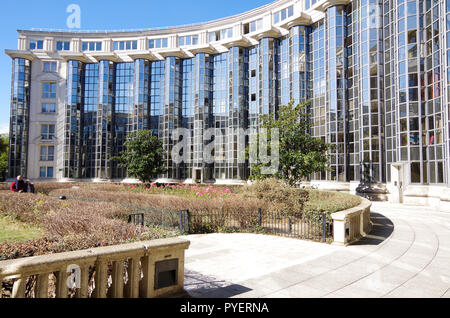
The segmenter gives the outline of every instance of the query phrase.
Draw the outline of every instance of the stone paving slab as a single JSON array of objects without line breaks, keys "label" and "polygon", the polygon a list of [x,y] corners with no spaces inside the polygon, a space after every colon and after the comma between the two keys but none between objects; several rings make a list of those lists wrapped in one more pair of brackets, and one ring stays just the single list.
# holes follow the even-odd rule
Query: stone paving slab
[{"label": "stone paving slab", "polygon": [[367,298],[388,297],[429,298],[450,297],[450,214],[438,212],[432,208],[381,203],[374,203],[372,209],[373,222],[377,223],[370,236],[351,246],[344,247],[273,236],[246,234],[218,234],[186,236],[192,243],[186,254],[186,291],[191,297],[206,298],[339,298]]}]

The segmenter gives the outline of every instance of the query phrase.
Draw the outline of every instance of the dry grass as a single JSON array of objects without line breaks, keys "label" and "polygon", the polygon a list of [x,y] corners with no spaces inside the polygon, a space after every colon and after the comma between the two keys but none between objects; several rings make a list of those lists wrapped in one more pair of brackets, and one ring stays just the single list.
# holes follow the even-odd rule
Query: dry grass
[{"label": "dry grass", "polygon": [[215,212],[224,210],[256,210],[264,204],[260,200],[251,198],[244,200],[234,197],[219,197],[211,199],[199,199],[180,196],[168,195],[155,195],[137,192],[119,191],[115,192],[107,191],[100,191],[89,188],[78,188],[80,189],[58,190],[51,193],[52,196],[59,196],[63,195],[69,198],[94,200],[104,202],[121,204],[125,206],[138,207],[176,211],[188,210],[192,212]]},{"label": "dry grass", "polygon": [[0,216],[8,217],[21,222],[41,228],[43,232],[43,238],[38,240],[15,243],[8,242],[0,244],[0,260],[53,253],[120,244],[135,241],[166,237],[175,235],[174,232],[165,231],[137,226],[126,223],[126,217],[133,211],[117,204],[103,203],[77,202],[60,201],[55,198],[42,195],[38,195],[7,193],[0,193]]}]

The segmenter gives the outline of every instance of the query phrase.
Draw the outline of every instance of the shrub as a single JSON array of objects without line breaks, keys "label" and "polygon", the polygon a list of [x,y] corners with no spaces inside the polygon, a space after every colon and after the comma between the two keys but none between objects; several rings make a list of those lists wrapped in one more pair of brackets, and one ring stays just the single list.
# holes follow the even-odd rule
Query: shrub
[{"label": "shrub", "polygon": [[0,193],[0,214],[12,217],[22,222],[36,224],[40,224],[40,218],[51,210],[54,209],[58,209],[62,206],[62,202],[43,195],[22,194],[6,192],[8,193]]},{"label": "shrub", "polygon": [[164,210],[179,211],[187,210],[198,213],[205,213],[220,212],[224,209],[226,211],[257,211],[260,206],[264,203],[255,198],[244,199],[233,197],[217,197],[210,199],[197,199],[192,197],[169,195],[162,195],[158,194],[154,195],[141,192],[131,192],[125,191],[121,192],[93,191],[81,187],[80,189],[58,190],[51,193],[51,195],[56,196],[64,195],[70,198],[83,199],[87,199],[119,204],[123,206],[136,209],[140,207],[145,208]]},{"label": "shrub", "polygon": [[71,183],[37,183],[33,185],[35,185],[35,189],[36,193],[40,194],[49,195],[49,193],[55,190],[60,189],[68,189],[72,188],[75,184]]},{"label": "shrub", "polygon": [[245,187],[242,191],[242,196],[245,198],[255,198],[265,202],[265,212],[276,213],[276,214],[297,216],[302,213],[304,205],[309,199],[309,194],[307,191],[298,189],[291,187],[283,181],[273,178],[258,181],[254,185]]},{"label": "shrub", "polygon": [[325,213],[327,218],[327,222],[332,222],[331,214],[358,206],[361,202],[360,198],[356,196],[345,193],[324,191],[316,190],[307,190],[311,199],[305,204],[304,210],[304,214],[305,218],[314,221],[316,221],[322,218],[322,214]]}]

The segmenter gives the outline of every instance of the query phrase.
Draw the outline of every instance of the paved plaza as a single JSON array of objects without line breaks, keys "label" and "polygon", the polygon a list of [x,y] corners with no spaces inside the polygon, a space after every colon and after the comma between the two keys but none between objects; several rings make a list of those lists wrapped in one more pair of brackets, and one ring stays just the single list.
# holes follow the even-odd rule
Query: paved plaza
[{"label": "paved plaza", "polygon": [[372,220],[374,228],[370,236],[355,244],[348,247],[343,247],[280,237],[248,234],[219,234],[186,236],[191,242],[191,246],[186,255],[186,275],[185,288],[190,296],[196,298],[306,298],[394,298],[398,297],[415,298],[450,298],[450,214],[437,212],[434,208],[383,203],[374,203],[372,209]]}]

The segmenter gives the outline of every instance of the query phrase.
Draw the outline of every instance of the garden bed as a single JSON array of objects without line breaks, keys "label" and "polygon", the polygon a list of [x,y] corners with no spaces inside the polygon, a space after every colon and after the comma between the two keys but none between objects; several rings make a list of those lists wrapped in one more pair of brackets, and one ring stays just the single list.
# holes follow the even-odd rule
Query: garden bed
[{"label": "garden bed", "polygon": [[35,228],[40,228],[42,232],[42,237],[32,240],[27,240],[19,242],[6,242],[0,243],[0,260],[4,260],[84,249],[103,246],[108,246],[131,242],[176,236],[177,232],[153,228],[142,227],[127,223],[128,217],[132,210],[119,205],[105,202],[62,201],[52,197],[40,194],[35,195],[0,192],[0,217],[8,218]]},{"label": "garden bed", "polygon": [[[151,185],[94,184],[84,183],[75,184],[49,183],[36,184],[37,195],[11,193],[6,185],[0,187],[0,254],[0,260],[4,260],[87,249],[176,236],[182,233],[194,234],[220,232],[248,232],[268,234],[318,241],[331,240],[331,225],[329,221],[332,213],[359,205],[361,200],[357,197],[341,193],[311,190],[292,189],[273,181],[268,181],[262,188],[214,186],[176,185],[164,186],[155,184]],[[142,212],[145,216],[146,223],[142,226],[129,223],[129,215]],[[13,285],[3,282],[3,295],[10,293]],[[68,200],[60,200],[59,196],[65,196]]]},{"label": "garden bed", "polygon": [[[280,196],[275,190],[270,202],[248,193],[249,187],[225,187],[181,185],[177,186],[102,184],[82,184],[43,183],[36,185],[38,195],[16,194],[0,190],[0,217],[16,221],[33,229],[40,229],[39,236],[24,237],[23,242],[0,242],[0,260],[53,253],[102,246],[106,246],[142,240],[175,236],[180,225],[180,211],[188,210],[197,221],[190,229],[191,233],[219,231],[256,231],[265,232],[257,221],[260,216],[259,211],[277,221],[284,220],[279,224],[289,223],[287,228],[292,232],[292,226],[307,227],[310,221],[320,222],[324,212],[329,222],[332,213],[359,205],[361,199],[347,194],[314,190],[295,190],[304,197],[300,203],[289,202],[292,198]],[[147,226],[143,227],[128,223],[128,216],[134,213],[144,213]],[[228,226],[218,217],[225,214],[234,215]],[[204,225],[201,220],[221,220],[221,222],[210,222]],[[287,212],[288,207],[300,204],[298,208]],[[59,200],[59,196],[66,196],[68,201]],[[245,221],[253,226],[244,226]],[[297,192],[292,192],[295,200]],[[277,199],[283,204],[276,204]]]}]

